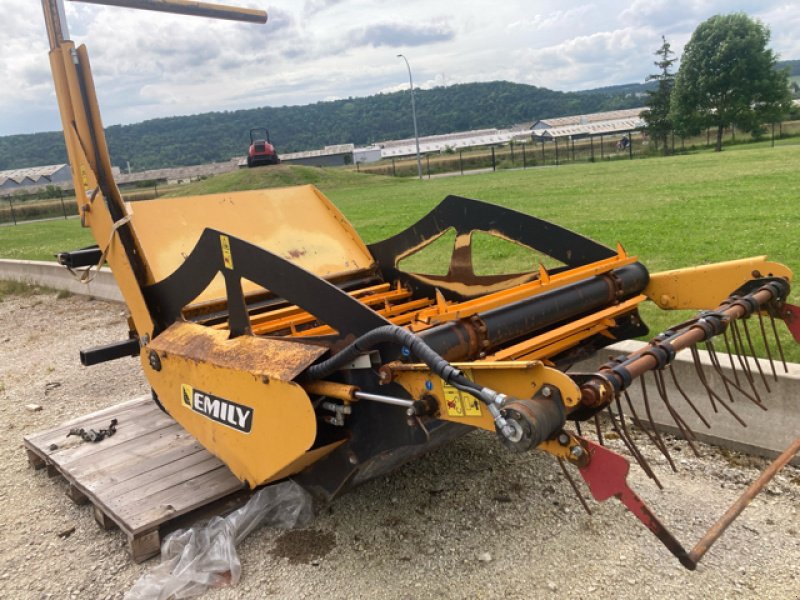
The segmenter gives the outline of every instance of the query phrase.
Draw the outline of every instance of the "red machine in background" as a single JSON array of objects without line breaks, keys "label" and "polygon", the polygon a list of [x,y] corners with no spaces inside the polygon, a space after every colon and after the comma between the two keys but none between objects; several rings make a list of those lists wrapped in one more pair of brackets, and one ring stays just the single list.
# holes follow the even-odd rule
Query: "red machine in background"
[{"label": "red machine in background", "polygon": [[264,128],[254,128],[250,130],[250,143],[247,160],[247,166],[250,168],[258,166],[279,164],[280,160],[274,147],[271,143],[268,130]]}]

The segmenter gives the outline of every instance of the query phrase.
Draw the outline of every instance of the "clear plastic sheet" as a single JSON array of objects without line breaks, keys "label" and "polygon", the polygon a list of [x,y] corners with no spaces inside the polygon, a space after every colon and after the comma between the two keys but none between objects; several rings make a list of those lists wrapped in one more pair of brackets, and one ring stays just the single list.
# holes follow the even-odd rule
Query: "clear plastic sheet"
[{"label": "clear plastic sheet", "polygon": [[241,577],[241,565],[235,548],[250,532],[263,525],[289,529],[303,526],[313,519],[313,504],[311,496],[297,484],[290,480],[262,488],[242,507],[225,517],[215,517],[209,521],[186,530],[177,530],[166,537],[161,546],[161,564],[141,576],[125,596],[125,600],[174,600],[196,597],[209,588],[236,585]]}]

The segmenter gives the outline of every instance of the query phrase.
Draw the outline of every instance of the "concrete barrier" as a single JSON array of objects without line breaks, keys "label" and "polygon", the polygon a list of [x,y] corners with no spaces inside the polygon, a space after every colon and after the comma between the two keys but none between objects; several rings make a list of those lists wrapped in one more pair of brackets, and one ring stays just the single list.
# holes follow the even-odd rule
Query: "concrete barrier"
[{"label": "concrete barrier", "polygon": [[[687,423],[699,440],[734,450],[771,458],[778,455],[800,436],[800,365],[789,363],[787,374],[779,361],[774,362],[779,380],[775,381],[768,361],[760,358],[759,362],[771,389],[768,394],[751,357],[750,362],[756,388],[767,411],[759,407],[739,392],[731,388],[734,403],[730,403],[723,381],[714,369],[707,352],[699,350],[703,371],[711,387],[748,426],[744,427],[727,411],[718,405],[716,413],[712,408],[708,393],[700,382],[688,349],[678,353],[671,366],[681,387],[712,427],[707,428],[686,402],[674,384],[671,376],[665,376],[668,398],[673,408]],[[676,435],[681,435],[657,391],[652,376],[646,376],[647,391],[653,419],[658,429]],[[644,342],[626,341],[607,348],[591,359],[578,364],[571,370],[575,372],[591,372],[611,356],[628,354],[644,346]],[[640,383],[634,382],[628,391],[640,419],[645,415],[644,402]],[[727,355],[719,353],[723,373],[728,379],[735,380]],[[752,396],[752,392],[737,362],[736,366],[741,387]],[[800,465],[800,456],[793,459],[792,464]],[[629,412],[623,402],[623,410]]]},{"label": "concrete barrier", "polygon": [[23,260],[0,259],[0,279],[5,280],[17,281],[34,285],[44,286],[110,301],[123,302],[122,296],[110,269],[102,268],[90,283],[82,283],[64,267],[54,262]]}]

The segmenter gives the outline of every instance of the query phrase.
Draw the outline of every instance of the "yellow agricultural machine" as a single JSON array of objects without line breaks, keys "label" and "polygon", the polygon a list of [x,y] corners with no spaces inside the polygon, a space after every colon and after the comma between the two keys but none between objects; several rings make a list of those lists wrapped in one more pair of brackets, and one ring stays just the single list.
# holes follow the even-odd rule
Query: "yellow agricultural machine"
[{"label": "yellow agricultural machine", "polygon": [[[668,407],[664,378],[677,351],[721,339],[742,375],[725,388],[759,403],[748,318],[764,333],[775,330],[775,320],[787,320],[796,338],[800,332],[800,312],[786,302],[791,274],[787,268],[762,257],[655,274],[619,247],[611,249],[554,224],[476,200],[450,196],[411,227],[383,241],[366,246],[336,207],[314,186],[239,192],[125,203],[114,181],[86,48],[69,41],[61,0],[43,0],[53,74],[82,225],[90,227],[98,247],[61,255],[61,262],[72,269],[109,263],[130,311],[130,340],[82,353],[84,364],[138,354],[157,403],[252,488],[291,476],[324,501],[477,428],[489,431],[512,453],[539,449],[578,469],[596,500],[617,496],[688,568],[693,568],[710,544],[762,486],[800,447],[800,440],[788,449],[692,551],[686,551],[627,486],[628,460],[580,434],[580,425],[604,411],[640,465],[652,474],[628,431],[622,402],[632,382],[651,372]],[[698,316],[656,336],[642,351],[619,357],[592,373],[567,373],[568,367],[611,343],[648,333],[636,308],[647,299],[666,309],[702,309]],[[560,267],[503,275],[476,275],[471,261],[474,232],[484,232],[531,249],[560,263]],[[102,4],[265,23],[264,12],[178,0],[83,0]],[[447,275],[436,276],[404,271],[400,263],[451,231],[456,233]],[[669,410],[688,439],[693,436],[677,412]],[[717,404],[731,411],[730,402],[714,393]],[[633,412],[633,422],[647,428]]]}]

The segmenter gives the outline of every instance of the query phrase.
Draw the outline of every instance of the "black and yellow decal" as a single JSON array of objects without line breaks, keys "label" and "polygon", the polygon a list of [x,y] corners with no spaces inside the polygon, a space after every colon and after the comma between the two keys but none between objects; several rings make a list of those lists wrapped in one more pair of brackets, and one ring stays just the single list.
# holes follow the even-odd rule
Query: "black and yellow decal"
[{"label": "black and yellow decal", "polygon": [[230,241],[229,237],[226,235],[220,235],[220,241],[223,257],[224,266],[231,271],[233,268],[233,261],[231,252]]},{"label": "black and yellow decal", "polygon": [[243,433],[251,433],[254,409],[214,395],[198,390],[187,384],[181,384],[181,401],[185,407],[214,421],[232,428]]}]

